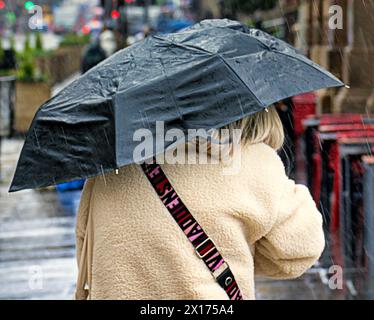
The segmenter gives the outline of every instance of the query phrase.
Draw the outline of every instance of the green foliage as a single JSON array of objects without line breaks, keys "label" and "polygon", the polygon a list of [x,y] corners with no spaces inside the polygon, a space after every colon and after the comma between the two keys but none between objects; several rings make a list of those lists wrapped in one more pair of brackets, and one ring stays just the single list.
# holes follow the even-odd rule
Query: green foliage
[{"label": "green foliage", "polygon": [[224,0],[226,6],[236,11],[240,12],[249,13],[249,14],[253,13],[257,10],[268,10],[273,9],[276,5],[278,1],[279,0]]},{"label": "green foliage", "polygon": [[30,52],[32,51],[30,39],[30,33],[27,33],[26,36],[24,44],[24,51],[26,52]]},{"label": "green foliage", "polygon": [[18,80],[27,82],[31,82],[35,81],[36,75],[36,70],[34,62],[33,55],[29,52],[25,50],[22,54],[19,55],[18,63],[17,78]]},{"label": "green foliage", "polygon": [[0,77],[14,76],[14,70],[8,69],[0,69]]},{"label": "green foliage", "polygon": [[39,32],[38,31],[35,35],[35,48],[33,52],[34,56],[37,57],[44,57],[48,56],[52,54],[52,50],[45,50],[43,44],[42,38],[42,34]]},{"label": "green foliage", "polygon": [[35,50],[38,52],[43,52],[43,46],[42,37],[40,32],[38,32],[36,33],[35,44]]},{"label": "green foliage", "polygon": [[46,57],[52,55],[54,51],[53,50],[49,50],[37,51],[35,50],[33,53],[34,56],[37,57]]},{"label": "green foliage", "polygon": [[35,56],[35,51],[26,50],[26,47],[25,49],[22,53],[18,53],[17,56],[17,63],[18,67],[17,70],[17,78],[19,81],[28,82],[36,82],[45,81],[47,80],[45,76],[41,74],[36,65]]},{"label": "green foliage", "polygon": [[14,53],[16,51],[15,46],[15,37],[13,35],[9,38],[10,48]]},{"label": "green foliage", "polygon": [[2,39],[0,36],[0,65],[2,65],[5,55],[3,48]]},{"label": "green foliage", "polygon": [[31,48],[30,34],[28,33],[25,40],[23,52],[17,53],[17,80],[25,82],[37,82],[46,80],[45,76],[41,74],[36,65],[35,57],[44,56],[50,53],[45,51],[44,52],[42,41],[41,33],[35,33],[35,48]]},{"label": "green foliage", "polygon": [[69,33],[64,36],[60,44],[61,47],[79,45],[84,45],[88,44],[90,40],[90,36],[88,35],[78,35],[73,33]]}]

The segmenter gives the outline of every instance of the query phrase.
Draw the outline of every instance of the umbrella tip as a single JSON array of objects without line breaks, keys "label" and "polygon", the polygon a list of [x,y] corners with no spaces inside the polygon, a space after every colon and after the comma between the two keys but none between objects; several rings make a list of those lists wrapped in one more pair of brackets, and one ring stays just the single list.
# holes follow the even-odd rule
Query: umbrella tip
[{"label": "umbrella tip", "polygon": [[8,190],[8,193],[12,193],[18,190],[17,189],[17,188],[13,186],[15,185],[11,184]]},{"label": "umbrella tip", "polygon": [[346,84],[345,87],[345,88],[350,89],[351,87],[350,86]]}]

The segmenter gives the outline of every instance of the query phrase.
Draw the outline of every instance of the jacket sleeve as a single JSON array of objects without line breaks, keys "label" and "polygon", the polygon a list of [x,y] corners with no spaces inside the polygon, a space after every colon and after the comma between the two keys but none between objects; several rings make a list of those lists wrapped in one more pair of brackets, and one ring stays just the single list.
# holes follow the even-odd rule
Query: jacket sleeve
[{"label": "jacket sleeve", "polygon": [[91,195],[94,183],[94,178],[86,180],[82,193],[79,207],[77,216],[76,231],[76,255],[79,265],[79,260],[81,255],[87,224]]},{"label": "jacket sleeve", "polygon": [[272,278],[279,279],[295,278],[301,275],[317,261],[323,251],[325,244],[322,223],[322,217],[315,204],[307,188],[302,185],[296,185],[293,181],[288,179],[284,172],[284,181],[281,185],[281,194],[279,200],[278,212],[277,217],[270,231],[255,244],[255,272]]}]

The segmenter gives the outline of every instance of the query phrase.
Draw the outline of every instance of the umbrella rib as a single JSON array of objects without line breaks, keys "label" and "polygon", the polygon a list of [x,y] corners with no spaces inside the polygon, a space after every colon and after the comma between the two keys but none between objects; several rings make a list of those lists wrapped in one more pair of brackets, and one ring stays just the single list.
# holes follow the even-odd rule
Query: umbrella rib
[{"label": "umbrella rib", "polygon": [[183,119],[183,116],[178,105],[176,98],[172,89],[171,90],[170,80],[167,74],[166,69],[161,58],[159,58],[160,63],[162,67],[163,73],[165,77],[168,88],[168,90],[170,93],[172,99],[176,108],[178,113],[181,120]]},{"label": "umbrella rib", "polygon": [[[270,46],[263,41],[248,34],[246,35],[249,35],[253,39],[265,46],[270,51],[278,53],[284,55],[288,57],[293,58],[305,64],[314,68],[314,69],[327,75],[330,76],[330,73],[325,71],[325,70],[317,68],[315,65],[311,64],[309,64],[303,60],[300,59],[296,57],[281,51],[272,49]],[[341,80],[334,76],[340,83],[341,81]],[[238,32],[237,30],[234,31]],[[344,83],[341,84],[344,85]]]},{"label": "umbrella rib", "polygon": [[211,55],[213,55],[215,54],[207,50],[203,49],[199,47],[188,45],[177,43],[171,40],[167,39],[157,36],[152,36],[155,38],[159,40],[164,41],[177,47],[180,47],[189,50],[197,51],[198,52],[207,53]]},{"label": "umbrella rib", "polygon": [[246,83],[241,78],[235,71],[226,61],[220,54],[215,54],[224,64],[235,76],[248,90],[256,100],[259,104],[260,106],[265,107],[266,107],[258,98]]},{"label": "umbrella rib", "polygon": [[332,75],[337,81],[341,83],[340,87],[341,86],[344,86],[344,83],[339,79],[335,76],[329,72],[326,71],[321,68],[318,68],[314,65],[315,63],[311,60],[313,63],[313,64],[309,64],[305,61],[299,58],[278,50],[273,50],[273,52],[275,52],[279,54],[284,55],[290,58],[292,58],[303,63],[304,64],[313,68],[321,73],[326,74],[324,75],[330,76]]},{"label": "umbrella rib", "polygon": [[[248,36],[252,39],[256,41],[264,46],[270,51],[271,51],[271,47],[263,41],[255,37],[251,34],[247,33],[244,33],[244,35]],[[238,34],[239,33],[240,35],[243,34],[241,31],[232,29],[233,30]],[[252,28],[250,29],[255,30],[256,30],[258,29]]]},{"label": "umbrella rib", "polygon": [[235,71],[225,60],[220,54],[211,52],[198,47],[188,45],[184,45],[176,43],[170,40],[154,36],[156,38],[160,40],[162,40],[178,47],[181,47],[188,50],[189,49],[195,51],[203,52],[219,58],[224,64],[236,77],[250,92],[252,95],[256,100],[262,107],[266,107],[258,98],[248,86],[240,77]]}]

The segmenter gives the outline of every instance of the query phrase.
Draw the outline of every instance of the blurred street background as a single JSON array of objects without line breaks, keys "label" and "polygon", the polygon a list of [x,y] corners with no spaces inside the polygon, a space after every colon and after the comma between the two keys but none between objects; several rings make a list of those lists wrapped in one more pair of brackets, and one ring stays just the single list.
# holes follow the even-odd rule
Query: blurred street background
[{"label": "blurred street background", "polygon": [[290,177],[308,186],[324,218],[327,243],[325,251],[319,262],[302,277],[291,281],[277,281],[257,278],[257,299],[374,299],[374,142],[374,36],[372,25],[374,21],[374,0],[100,0],[0,0],[0,295],[0,299],[72,299],[76,280],[75,243],[74,226],[83,180],[41,190],[28,190],[10,194],[8,190],[26,134],[35,113],[40,105],[82,74],[117,51],[154,34],[178,32],[203,19],[224,18],[239,20],[249,26],[261,29],[293,45],[310,58],[333,73],[347,84],[346,88],[324,90],[309,93],[282,101],[277,106],[287,134],[287,142],[281,154]]}]

